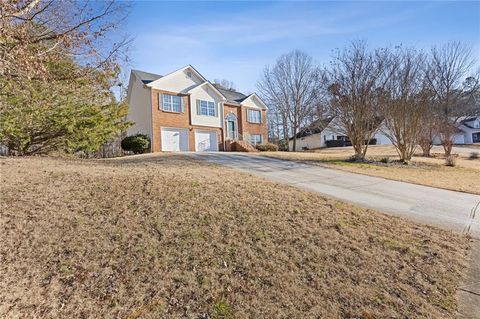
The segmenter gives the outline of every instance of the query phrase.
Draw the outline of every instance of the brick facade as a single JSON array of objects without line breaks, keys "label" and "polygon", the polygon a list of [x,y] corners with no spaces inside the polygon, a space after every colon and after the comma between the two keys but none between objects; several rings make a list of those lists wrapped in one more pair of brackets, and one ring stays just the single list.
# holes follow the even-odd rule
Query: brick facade
[{"label": "brick facade", "polygon": [[242,129],[243,135],[248,134],[252,135],[254,134],[258,134],[262,136],[262,143],[264,143],[268,142],[268,136],[267,123],[266,110],[261,110],[261,123],[252,123],[248,122],[247,111],[250,108],[244,107],[241,108],[242,111],[241,113],[242,121]]},{"label": "brick facade", "polygon": [[[218,149],[223,151],[223,132],[221,128],[199,126],[191,125],[191,103],[189,95],[184,95],[173,92],[163,91],[153,89],[151,90],[152,98],[152,143],[152,152],[160,152],[162,148],[161,145],[161,128],[181,128],[188,129],[189,151],[195,151],[195,129],[206,131],[216,131],[217,135]],[[160,110],[159,103],[159,93],[162,93],[181,96],[183,100],[184,108],[184,112],[179,113]]]},{"label": "brick facade", "polygon": [[[195,151],[195,130],[212,131],[216,131],[217,135],[218,147],[220,151],[224,149],[224,134],[221,128],[191,125],[191,112],[192,112],[190,96],[173,92],[163,91],[151,89],[152,113],[152,152],[160,152],[162,148],[161,143],[161,128],[181,128],[188,129],[189,151]],[[250,134],[258,134],[262,135],[262,142],[268,142],[266,119],[266,111],[262,111],[262,124],[249,123],[247,120],[247,108],[243,107],[225,104],[223,122],[227,113],[232,112],[237,118],[238,132],[243,135]],[[181,96],[183,100],[184,110],[180,113],[164,111],[159,107],[159,93]]]}]

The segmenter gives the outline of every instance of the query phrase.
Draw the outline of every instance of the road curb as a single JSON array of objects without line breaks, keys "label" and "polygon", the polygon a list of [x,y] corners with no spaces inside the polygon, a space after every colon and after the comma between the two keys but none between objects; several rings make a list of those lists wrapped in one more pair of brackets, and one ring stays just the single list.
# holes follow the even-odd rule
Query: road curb
[{"label": "road curb", "polygon": [[480,319],[480,239],[472,239],[472,247],[470,259],[470,265],[464,285],[460,286],[457,292],[458,304],[458,318],[467,319]]}]

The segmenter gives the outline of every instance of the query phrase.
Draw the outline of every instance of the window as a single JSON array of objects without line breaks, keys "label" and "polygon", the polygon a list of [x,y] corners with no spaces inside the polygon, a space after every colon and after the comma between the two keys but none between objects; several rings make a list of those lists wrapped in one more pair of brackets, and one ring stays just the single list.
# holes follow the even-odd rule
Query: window
[{"label": "window", "polygon": [[171,95],[167,94],[162,94],[162,110],[172,112],[182,112],[182,100],[180,96]]},{"label": "window", "polygon": [[198,115],[211,116],[217,116],[216,113],[216,111],[215,102],[208,101],[202,100],[197,100],[197,113]]},{"label": "window", "polygon": [[247,116],[248,122],[253,123],[261,123],[261,112],[258,110],[254,110],[248,109],[247,112]]},{"label": "window", "polygon": [[252,134],[254,135],[250,135],[250,143],[254,145],[261,144],[262,142],[262,136],[258,134]]},{"label": "window", "polygon": [[473,133],[472,136],[473,143],[477,143],[480,142],[480,132],[478,133]]}]

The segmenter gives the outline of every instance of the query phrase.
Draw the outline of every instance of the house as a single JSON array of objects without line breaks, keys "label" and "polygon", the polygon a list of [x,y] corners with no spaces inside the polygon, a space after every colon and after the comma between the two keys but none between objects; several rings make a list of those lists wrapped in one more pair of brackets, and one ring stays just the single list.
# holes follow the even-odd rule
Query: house
[{"label": "house", "polygon": [[[461,120],[460,121],[457,126],[457,131],[455,135],[454,133],[453,140],[454,144],[465,144],[480,143],[480,117],[468,117]],[[434,137],[434,144],[439,145],[442,143],[439,137]]]},{"label": "house", "polygon": [[[319,148],[327,146],[327,141],[334,140],[347,140],[347,137],[341,134],[335,123],[335,118],[330,118],[328,119],[314,122],[307,127],[303,129],[297,134],[296,151],[306,150]],[[457,127],[457,132],[453,137],[454,144],[463,144],[480,143],[480,117],[469,117],[460,121]],[[374,136],[377,145],[392,145],[391,141],[385,133],[387,129],[382,125]],[[433,144],[438,145],[442,144],[440,138],[437,136],[433,139]],[[289,150],[293,150],[293,138],[290,138],[289,143]]]},{"label": "house", "polygon": [[168,151],[211,151],[234,150],[249,150],[254,149],[254,145],[267,142],[267,105],[254,93],[246,95],[231,89],[226,89],[211,83],[192,66],[188,65],[164,76],[136,70],[131,70],[127,98],[130,107],[127,119],[136,123],[127,130],[128,135],[139,133],[145,134],[151,138],[151,152]]},{"label": "house", "polygon": [[[341,133],[338,125],[333,117],[315,121],[310,124],[310,125],[303,129],[297,134],[296,147],[295,151],[307,150],[321,148],[327,146],[327,141],[338,140],[347,141],[348,137]],[[373,136],[377,145],[390,145],[392,144],[389,138],[380,130]],[[289,150],[293,151],[293,138],[289,138]]]}]

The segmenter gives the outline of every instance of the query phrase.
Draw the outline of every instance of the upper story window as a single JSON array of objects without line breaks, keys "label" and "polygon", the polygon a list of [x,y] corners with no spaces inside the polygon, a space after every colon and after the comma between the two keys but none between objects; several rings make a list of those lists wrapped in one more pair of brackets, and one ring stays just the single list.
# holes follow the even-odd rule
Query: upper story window
[{"label": "upper story window", "polygon": [[182,112],[182,98],[179,96],[167,94],[162,94],[162,110],[170,112]]},{"label": "upper story window", "polygon": [[217,112],[215,102],[208,101],[202,100],[197,100],[197,113],[198,115],[211,116],[215,117],[217,116]]},{"label": "upper story window", "polygon": [[260,110],[256,110],[248,109],[247,112],[247,118],[248,122],[253,123],[261,123],[261,112]]}]

